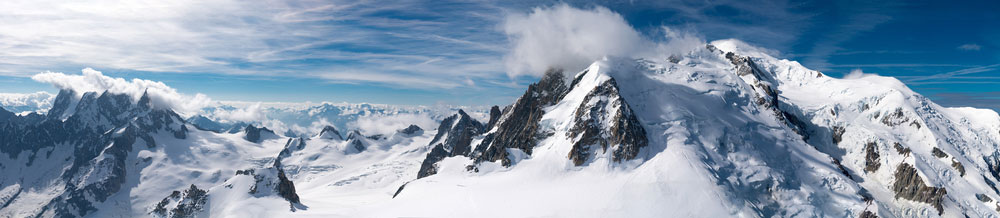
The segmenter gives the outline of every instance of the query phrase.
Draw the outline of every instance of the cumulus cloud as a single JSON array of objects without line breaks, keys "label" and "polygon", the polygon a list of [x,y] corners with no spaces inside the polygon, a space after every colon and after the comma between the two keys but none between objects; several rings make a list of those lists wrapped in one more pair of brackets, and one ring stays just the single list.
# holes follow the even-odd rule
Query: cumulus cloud
[{"label": "cumulus cloud", "polygon": [[253,122],[266,120],[266,117],[260,102],[248,106],[240,108],[234,108],[231,110],[216,110],[212,113],[212,117],[213,117],[219,121],[226,122]]},{"label": "cumulus cloud", "polygon": [[54,100],[55,95],[47,92],[37,92],[35,93],[0,93],[0,106],[9,111],[17,113],[30,112],[35,112],[42,113],[51,108],[51,105]]},{"label": "cumulus cloud", "polygon": [[436,128],[437,122],[432,119],[428,114],[424,113],[408,114],[378,115],[372,115],[360,117],[355,121],[348,123],[348,129],[357,129],[367,135],[380,134],[391,135],[397,130],[405,128],[412,124],[419,126],[424,129],[432,129]]},{"label": "cumulus cloud", "polygon": [[540,75],[550,68],[558,68],[570,71],[576,71],[605,56],[611,56],[641,58],[655,58],[681,51],[688,51],[694,47],[703,45],[705,41],[691,33],[663,27],[663,39],[653,39],[644,36],[629,24],[621,15],[606,8],[598,6],[590,9],[581,9],[572,7],[566,4],[558,4],[550,7],[537,7],[527,14],[512,14],[507,16],[502,28],[514,46],[504,58],[509,77],[524,75]]},{"label": "cumulus cloud", "polygon": [[510,76],[527,75],[539,75],[549,68],[562,68],[573,71],[586,66],[591,62],[607,55],[628,55],[637,51],[641,51],[648,42],[631,26],[626,22],[622,16],[603,7],[597,7],[587,10],[574,8],[566,4],[559,4],[554,6],[534,8],[529,14],[517,14],[509,15],[503,25],[504,31],[511,40],[514,46],[505,60]]},{"label": "cumulus cloud", "polygon": [[90,68],[82,69],[82,75],[74,75],[55,72],[45,72],[37,74],[31,77],[35,81],[52,84],[56,88],[63,90],[75,90],[80,98],[84,92],[102,92],[106,91],[116,94],[126,94],[132,97],[136,101],[146,92],[148,92],[154,107],[160,108],[171,109],[182,114],[191,114],[196,113],[203,108],[209,105],[211,101],[207,96],[199,93],[192,96],[181,94],[176,89],[172,88],[161,82],[148,80],[138,79],[126,80],[122,78],[118,78],[106,76],[101,72]]},{"label": "cumulus cloud", "polygon": [[977,51],[981,50],[981,46],[977,44],[964,44],[956,48],[960,50],[971,51]]},{"label": "cumulus cloud", "polygon": [[857,79],[869,76],[871,76],[876,75],[863,72],[861,69],[854,69],[848,74],[843,77],[845,79]]}]

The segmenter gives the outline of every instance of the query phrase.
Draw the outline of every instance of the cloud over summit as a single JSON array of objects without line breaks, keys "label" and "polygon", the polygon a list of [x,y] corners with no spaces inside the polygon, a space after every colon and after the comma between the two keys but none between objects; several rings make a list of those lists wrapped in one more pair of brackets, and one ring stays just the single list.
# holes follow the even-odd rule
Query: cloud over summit
[{"label": "cloud over summit", "polygon": [[509,14],[501,26],[513,46],[504,58],[505,65],[508,71],[508,76],[513,77],[525,75],[540,75],[550,68],[559,68],[574,72],[605,56],[641,58],[651,58],[664,57],[679,51],[688,51],[694,47],[703,45],[705,41],[689,33],[663,27],[663,39],[654,39],[646,37],[629,24],[621,15],[604,7],[599,6],[588,9],[575,8],[566,4],[559,4],[549,7],[536,7],[526,14]]},{"label": "cloud over summit", "polygon": [[195,113],[210,104],[211,100],[206,96],[199,93],[192,96],[181,94],[176,89],[172,88],[161,82],[148,80],[138,79],[126,80],[123,78],[118,78],[106,76],[101,72],[90,68],[82,69],[82,74],[79,75],[67,74],[56,72],[43,72],[30,77],[37,82],[52,84],[55,88],[63,90],[73,90],[80,94],[87,92],[102,92],[106,91],[116,94],[126,94],[131,96],[133,100],[137,100],[142,96],[144,92],[148,93],[155,107],[168,108],[180,113],[185,114]]}]

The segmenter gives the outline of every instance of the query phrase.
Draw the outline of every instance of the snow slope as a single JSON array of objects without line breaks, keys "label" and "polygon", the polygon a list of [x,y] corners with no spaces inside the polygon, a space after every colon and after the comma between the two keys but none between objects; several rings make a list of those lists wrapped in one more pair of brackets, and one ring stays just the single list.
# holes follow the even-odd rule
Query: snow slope
[{"label": "snow slope", "polygon": [[[143,110],[92,111],[90,100],[55,98],[58,115],[22,115],[0,123],[3,131],[35,133],[71,124],[93,129],[51,144],[19,147],[18,141],[6,136],[0,160],[0,216],[45,216],[133,217],[182,215],[208,217],[751,217],[999,217],[1000,181],[1000,116],[994,111],[970,108],[944,108],[917,94],[895,79],[873,75],[835,79],[791,61],[774,58],[759,49],[735,40],[721,40],[664,60],[641,60],[607,57],[576,73],[560,74],[554,70],[512,104],[487,116],[470,116],[463,111],[444,120],[439,127],[391,125],[394,130],[370,133],[334,126],[321,126],[319,134],[299,137],[273,135],[251,143],[246,134],[253,131],[216,132],[195,129],[190,124],[174,123],[156,128],[129,128],[159,115]],[[103,200],[94,197],[72,198],[85,185],[117,184],[122,183]],[[54,203],[65,197],[84,200],[95,209],[78,212]],[[92,157],[73,153],[86,145],[100,145]],[[118,138],[137,135],[133,143],[117,142]],[[79,142],[99,135],[96,144]],[[60,107],[69,103],[86,105],[69,109]],[[110,101],[114,105],[142,104]]]}]

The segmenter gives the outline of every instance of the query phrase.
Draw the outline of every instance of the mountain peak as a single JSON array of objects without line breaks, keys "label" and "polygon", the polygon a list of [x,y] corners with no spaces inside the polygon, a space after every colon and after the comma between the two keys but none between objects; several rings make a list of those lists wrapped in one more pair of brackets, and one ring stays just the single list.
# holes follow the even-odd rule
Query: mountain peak
[{"label": "mountain peak", "polygon": [[330,139],[343,140],[343,139],[340,133],[335,127],[331,126],[325,126],[317,136],[318,137],[324,139]]}]

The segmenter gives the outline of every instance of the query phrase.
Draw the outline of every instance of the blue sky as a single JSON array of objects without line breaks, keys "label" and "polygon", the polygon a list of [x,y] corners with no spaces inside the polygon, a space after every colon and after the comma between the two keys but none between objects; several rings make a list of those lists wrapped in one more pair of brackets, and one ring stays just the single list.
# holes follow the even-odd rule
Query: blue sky
[{"label": "blue sky", "polygon": [[[0,2],[0,92],[22,93],[40,91],[56,92],[50,85],[33,81],[30,76],[45,71],[76,73],[89,66],[111,77],[138,78],[161,81],[183,93],[203,93],[215,100],[266,101],[360,102],[431,105],[439,103],[461,105],[510,104],[536,77],[509,73],[504,61],[512,46],[502,25],[509,16],[528,13],[534,8],[551,6],[560,2],[516,1],[194,1],[151,2],[102,0],[61,3],[13,0]],[[663,34],[663,26],[692,33],[706,40],[736,38],[780,52],[780,57],[799,61],[806,66],[837,77],[856,69],[902,79],[913,89],[946,106],[969,106],[1000,109],[1000,14],[1000,1],[967,1],[959,4],[940,1],[832,1],[802,2],[762,1],[605,1],[601,2],[565,1],[577,8],[605,7],[620,15],[641,34],[653,37]]]}]

